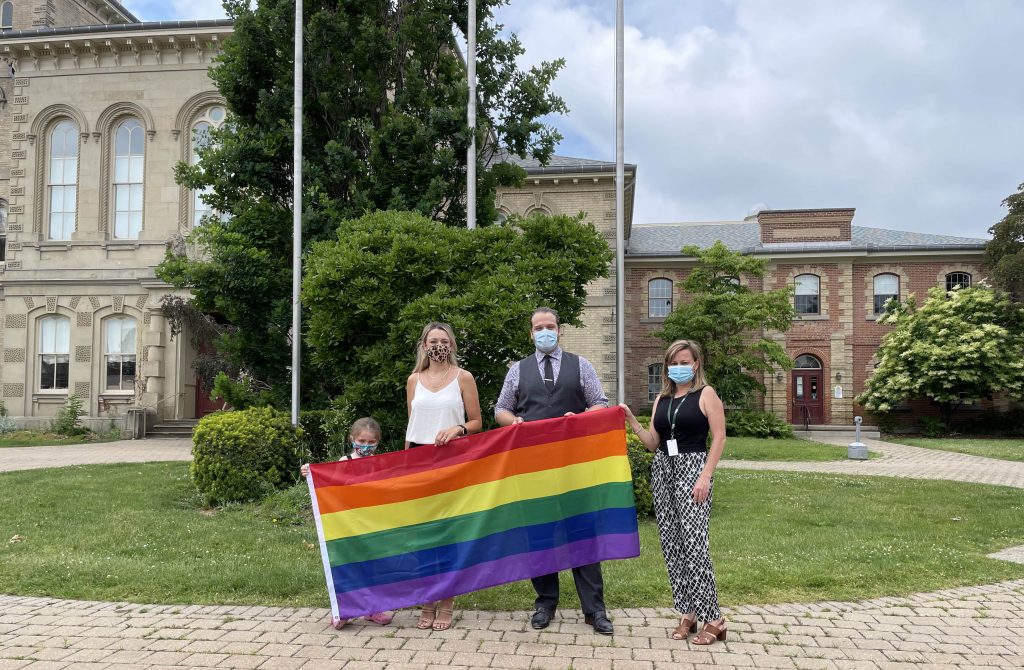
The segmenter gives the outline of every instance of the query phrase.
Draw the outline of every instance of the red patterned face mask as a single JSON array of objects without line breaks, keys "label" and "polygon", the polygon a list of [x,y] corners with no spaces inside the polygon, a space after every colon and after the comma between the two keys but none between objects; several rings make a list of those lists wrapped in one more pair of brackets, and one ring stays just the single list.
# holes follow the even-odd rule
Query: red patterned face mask
[{"label": "red patterned face mask", "polygon": [[436,362],[445,362],[450,360],[452,350],[450,346],[446,344],[434,344],[429,346],[425,349],[428,358]]}]

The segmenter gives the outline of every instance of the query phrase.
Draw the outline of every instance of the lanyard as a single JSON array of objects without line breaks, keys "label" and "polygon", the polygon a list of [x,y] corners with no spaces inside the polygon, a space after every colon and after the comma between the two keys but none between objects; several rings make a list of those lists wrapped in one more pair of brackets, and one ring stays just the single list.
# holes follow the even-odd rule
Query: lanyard
[{"label": "lanyard", "polygon": [[675,439],[674,432],[676,416],[690,394],[688,393],[682,396],[679,404],[676,408],[674,413],[672,413],[672,403],[675,399],[670,397],[670,402],[668,407],[667,418],[670,418],[670,432],[671,434],[670,439]]}]

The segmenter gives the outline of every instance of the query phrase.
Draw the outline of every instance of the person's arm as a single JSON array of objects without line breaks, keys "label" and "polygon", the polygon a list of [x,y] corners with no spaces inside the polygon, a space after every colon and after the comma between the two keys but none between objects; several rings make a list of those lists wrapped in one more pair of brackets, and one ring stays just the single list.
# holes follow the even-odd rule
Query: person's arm
[{"label": "person's arm", "polygon": [[[407,401],[407,417],[411,418],[411,404],[414,396],[417,377],[417,373],[410,375],[407,381],[406,389]],[[404,442],[404,449],[410,449],[410,442],[406,439]]]},{"label": "person's arm", "polygon": [[626,415],[626,419],[635,433],[648,451],[653,452],[657,450],[661,442],[660,437],[654,428],[653,418],[656,413],[660,396],[658,396],[655,400],[652,410],[650,426],[648,429],[644,429],[626,404],[619,405],[624,409]]},{"label": "person's arm", "polygon": [[523,422],[523,418],[515,415],[515,408],[518,398],[519,372],[519,364],[513,364],[509,369],[506,375],[501,392],[495,406],[495,420],[501,427]]},{"label": "person's arm", "polygon": [[580,381],[584,392],[584,396],[587,407],[586,411],[591,411],[604,408],[608,406],[608,399],[603,390],[601,382],[592,364],[586,359],[581,356],[579,359],[580,363]]},{"label": "person's arm", "polygon": [[459,384],[467,418],[466,423],[445,428],[438,432],[435,443],[439,446],[459,437],[480,431],[482,427],[482,420],[478,392],[474,376],[466,370],[459,370]]},{"label": "person's arm", "polygon": [[711,479],[724,450],[726,439],[726,426],[723,403],[712,387],[706,387],[701,395],[699,405],[701,410],[708,419],[712,442],[705,466],[692,491],[692,495],[695,502],[702,503],[706,501],[710,494]]}]

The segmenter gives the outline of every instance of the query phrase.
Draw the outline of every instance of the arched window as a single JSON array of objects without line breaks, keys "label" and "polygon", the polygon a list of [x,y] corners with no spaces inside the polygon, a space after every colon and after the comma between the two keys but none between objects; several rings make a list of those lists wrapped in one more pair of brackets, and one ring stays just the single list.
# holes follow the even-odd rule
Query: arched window
[{"label": "arched window", "polygon": [[820,303],[819,299],[820,291],[820,279],[817,275],[809,274],[795,276],[795,286],[794,307],[797,314],[820,314]]},{"label": "arched window", "polygon": [[141,124],[137,119],[129,118],[118,125],[114,138],[114,169],[113,178],[114,200],[114,238],[119,239],[138,239],[142,228],[144,175],[145,133]]},{"label": "arched window", "polygon": [[660,392],[662,385],[662,363],[656,363],[648,366],[648,401],[653,402],[657,397]]},{"label": "arched window", "polygon": [[[199,163],[199,150],[208,146],[211,141],[210,134],[213,129],[218,128],[223,124],[226,117],[226,109],[221,106],[214,106],[207,109],[204,114],[197,119],[192,127],[192,147],[190,161],[193,166]],[[210,215],[213,211],[209,204],[204,202],[202,196],[212,193],[212,188],[206,187],[200,190],[193,191],[193,212],[192,221],[193,227],[200,225],[204,217]]]},{"label": "arched window", "polygon": [[69,370],[70,328],[70,320],[62,316],[48,316],[39,320],[39,344],[38,349],[40,377],[39,390],[59,390],[68,388]]},{"label": "arched window", "polygon": [[13,27],[13,2],[8,1],[3,3],[0,7],[0,29],[5,30],[11,30]]},{"label": "arched window", "polygon": [[964,288],[969,288],[972,283],[972,276],[970,273],[962,272],[953,272],[946,275],[945,279],[946,287],[946,291],[951,291]]},{"label": "arched window", "polygon": [[671,280],[664,278],[655,278],[648,281],[649,307],[649,317],[655,317],[659,318],[664,317],[671,313],[672,309],[672,284]]},{"label": "arched window", "polygon": [[874,315],[880,315],[885,311],[886,303],[891,299],[899,300],[899,276],[891,273],[877,274],[873,279],[873,295],[874,293],[873,305]]},{"label": "arched window", "polygon": [[136,319],[129,317],[115,317],[106,319],[104,331],[105,341],[104,347],[105,355],[104,359],[105,371],[105,389],[117,391],[133,391],[136,374]]},{"label": "arched window", "polygon": [[5,262],[6,244],[6,229],[8,213],[8,203],[4,200],[0,200],[0,262]]},{"label": "arched window", "polygon": [[797,357],[794,363],[794,369],[821,369],[822,367],[821,361],[815,356],[808,354],[804,354]]},{"label": "arched window", "polygon": [[56,240],[69,240],[76,227],[77,180],[78,174],[78,128],[69,120],[62,120],[54,126],[49,136],[48,188],[48,238]]}]

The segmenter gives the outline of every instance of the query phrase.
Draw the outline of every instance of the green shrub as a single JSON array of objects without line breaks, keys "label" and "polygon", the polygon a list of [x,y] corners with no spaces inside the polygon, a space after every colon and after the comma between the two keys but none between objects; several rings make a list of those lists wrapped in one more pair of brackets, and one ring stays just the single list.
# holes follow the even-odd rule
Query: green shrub
[{"label": "green shrub", "polygon": [[[1011,437],[1024,437],[1024,407],[1016,407],[1005,411],[995,410],[987,410],[980,412],[970,412],[970,417],[958,418],[952,422],[953,431],[957,433],[975,435],[989,435]],[[969,413],[963,411],[964,416]]]},{"label": "green shrub", "polygon": [[768,438],[778,439],[793,437],[792,427],[787,423],[770,412],[742,410],[729,410],[726,415],[726,436]]},{"label": "green shrub", "polygon": [[84,434],[90,431],[86,428],[80,425],[80,418],[86,413],[82,399],[78,396],[73,394],[68,397],[65,406],[60,409],[52,422],[52,432],[62,435],[69,436]]},{"label": "green shrub", "polygon": [[209,414],[200,421],[194,432],[193,461],[190,467],[191,477],[209,505],[258,499],[294,483],[299,478],[300,454],[299,435],[291,425],[288,414],[266,407]]},{"label": "green shrub", "polygon": [[16,425],[14,420],[8,416],[8,411],[3,401],[0,401],[0,434],[6,434],[14,431]]},{"label": "green shrub", "polygon": [[305,462],[316,463],[337,460],[346,453],[348,445],[348,435],[351,422],[343,412],[337,409],[319,409],[301,411],[299,422],[302,429],[301,445]]},{"label": "green shrub", "polygon": [[920,416],[917,421],[921,433],[924,437],[933,438],[943,437],[947,432],[944,424],[942,420],[936,417],[926,416]]},{"label": "green shrub", "polygon": [[[638,517],[643,518],[654,516],[653,501],[650,480],[651,466],[653,462],[654,454],[649,452],[631,428],[627,427],[627,450],[633,481],[635,504]],[[640,417],[641,425],[647,425],[647,421]]]}]

